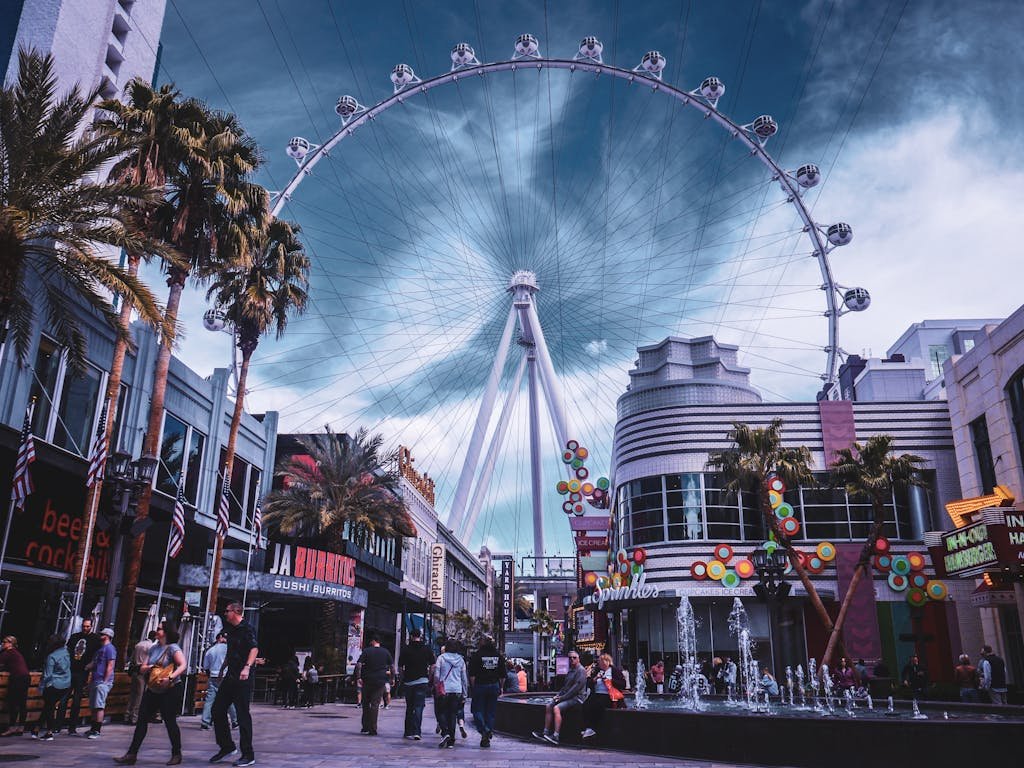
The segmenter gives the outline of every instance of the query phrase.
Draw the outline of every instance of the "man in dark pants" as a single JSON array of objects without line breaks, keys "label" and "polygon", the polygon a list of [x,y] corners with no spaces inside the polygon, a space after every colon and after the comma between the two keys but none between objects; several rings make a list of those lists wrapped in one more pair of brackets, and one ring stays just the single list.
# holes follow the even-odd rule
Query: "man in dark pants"
[{"label": "man in dark pants", "polygon": [[404,738],[420,741],[423,714],[429,683],[429,670],[435,662],[434,652],[424,644],[421,630],[415,627],[410,633],[409,644],[402,650],[399,661],[399,665],[402,671],[403,688],[405,692],[406,708]]},{"label": "man in dark pants", "polygon": [[468,671],[472,694],[472,712],[475,725],[481,736],[481,748],[488,748],[492,739],[498,698],[500,694],[500,682],[505,673],[505,657],[499,652],[490,636],[484,636],[481,645],[471,658]]},{"label": "man in dark pants", "polygon": [[394,659],[388,650],[381,647],[379,635],[373,632],[370,636],[370,645],[364,649],[359,659],[356,674],[357,678],[362,681],[362,703],[363,709],[361,734],[377,736],[377,726],[379,710],[386,684],[393,678]]},{"label": "man in dark pants", "polygon": [[243,606],[239,603],[230,603],[225,610],[225,620],[227,624],[227,650],[223,668],[224,672],[213,707],[212,716],[219,751],[209,759],[212,764],[236,753],[236,749],[228,719],[228,711],[232,704],[235,706],[240,734],[241,757],[232,764],[237,767],[254,765],[256,761],[252,742],[253,730],[249,706],[252,694],[252,682],[250,673],[258,655],[258,648],[254,629],[243,617]]},{"label": "man in dark pants", "polygon": [[81,631],[72,634],[68,641],[67,646],[70,656],[71,685],[70,700],[70,714],[68,722],[68,733],[74,735],[79,724],[80,717],[81,699],[86,694],[89,675],[88,665],[92,660],[101,643],[99,635],[93,632],[93,622],[89,617],[82,620]]}]

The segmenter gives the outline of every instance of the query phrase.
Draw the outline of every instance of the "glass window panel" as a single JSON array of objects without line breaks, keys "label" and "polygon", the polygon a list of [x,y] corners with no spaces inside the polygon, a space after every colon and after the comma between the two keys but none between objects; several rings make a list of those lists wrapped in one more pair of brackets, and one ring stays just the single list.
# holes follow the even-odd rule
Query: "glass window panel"
[{"label": "glass window panel", "polygon": [[114,423],[111,433],[111,453],[117,450],[122,446],[123,440],[122,430],[123,430],[125,412],[128,402],[129,389],[127,385],[123,383],[119,387],[119,392]]},{"label": "glass window panel", "polygon": [[185,442],[187,427],[184,423],[169,413],[165,413],[164,426],[160,446],[160,463],[158,467],[156,490],[172,496],[176,495],[177,486],[180,481],[183,467]]},{"label": "glass window panel", "polygon": [[56,344],[42,336],[37,352],[30,395],[36,398],[36,403],[32,421],[32,430],[35,435],[45,440],[48,439],[47,429],[52,408],[51,404],[56,390],[61,364],[61,355]]},{"label": "glass window panel", "polygon": [[205,442],[205,436],[193,428],[190,435],[187,462],[185,489],[185,496],[194,506],[197,502],[198,490],[202,467],[202,459]]},{"label": "glass window panel", "polygon": [[247,505],[247,518],[251,518],[258,496],[260,488],[261,471],[255,467],[251,467],[250,472]]},{"label": "glass window panel", "polygon": [[231,496],[229,506],[229,517],[232,523],[242,524],[243,514],[242,504],[246,497],[246,482],[249,464],[236,456],[232,465],[231,482]]},{"label": "glass window panel", "polygon": [[81,376],[72,375],[70,371],[66,374],[62,390],[58,413],[59,417],[54,429],[53,444],[70,451],[76,452],[84,456],[89,454],[93,437],[94,421],[101,383],[101,372],[88,366]]}]

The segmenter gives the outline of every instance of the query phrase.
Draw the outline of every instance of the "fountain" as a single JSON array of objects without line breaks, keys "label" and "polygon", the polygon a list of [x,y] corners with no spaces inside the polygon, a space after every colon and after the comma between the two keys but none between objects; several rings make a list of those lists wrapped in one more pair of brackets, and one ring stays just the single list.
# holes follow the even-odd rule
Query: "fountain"
[{"label": "fountain", "polygon": [[891,716],[895,715],[894,706],[894,701],[893,696],[889,695],[887,702],[887,715]]},{"label": "fountain", "polygon": [[697,657],[696,642],[696,621],[691,604],[688,597],[683,597],[677,610],[678,645],[683,675],[681,688],[678,695],[682,706],[688,709],[699,711],[703,709],[700,698],[700,669]]},{"label": "fountain", "polygon": [[790,707],[794,706],[794,684],[793,671],[791,666],[787,665],[785,669],[786,683],[786,688],[788,692]]},{"label": "fountain", "polygon": [[820,672],[822,690],[824,698],[825,706],[829,715],[834,714],[834,710],[832,698],[833,688],[833,683],[828,665],[822,663]]},{"label": "fountain", "polygon": [[869,692],[866,696],[866,701],[867,707],[869,711],[873,711],[873,700]]},{"label": "fountain", "polygon": [[650,701],[646,693],[646,669],[643,660],[641,659],[637,661],[636,670],[636,676],[634,702],[634,709],[643,710],[649,707]]},{"label": "fountain", "polygon": [[918,720],[928,719],[928,716],[920,711],[918,702],[916,698],[912,701],[912,715],[913,719]]},{"label": "fountain", "polygon": [[805,673],[802,665],[797,665],[796,678],[800,696],[800,709],[806,709]]}]

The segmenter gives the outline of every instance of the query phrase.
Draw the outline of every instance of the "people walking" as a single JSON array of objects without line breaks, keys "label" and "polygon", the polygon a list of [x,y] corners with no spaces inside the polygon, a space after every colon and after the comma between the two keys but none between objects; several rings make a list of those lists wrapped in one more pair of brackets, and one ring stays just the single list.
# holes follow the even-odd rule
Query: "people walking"
[{"label": "people walking", "polygon": [[516,671],[514,662],[511,660],[506,660],[506,666],[505,677],[503,687],[503,693],[507,694],[520,692],[518,676]]},{"label": "people walking", "polygon": [[421,629],[415,628],[410,631],[408,644],[402,649],[399,659],[399,667],[401,671],[406,702],[406,710],[403,736],[408,739],[420,740],[422,735],[422,721],[430,677],[430,671],[436,660],[433,651],[424,643]]},{"label": "people walking", "polygon": [[137,643],[133,648],[129,671],[130,677],[130,690],[128,706],[125,718],[125,724],[134,724],[137,719],[139,708],[146,685],[145,675],[141,671],[142,666],[148,662],[149,652],[156,640],[157,632],[151,631],[148,635]]},{"label": "people walking", "polygon": [[518,688],[519,692],[524,693],[528,691],[528,677],[526,671],[521,663],[517,663],[516,668],[516,673],[518,680]]},{"label": "people walking", "polygon": [[625,698],[623,692],[626,686],[625,678],[621,671],[613,666],[611,654],[603,653],[598,657],[597,661],[591,668],[587,681],[590,692],[583,705],[583,715],[584,729],[581,735],[583,739],[593,738],[597,735],[602,725],[605,711],[615,706]]},{"label": "people walking", "polygon": [[52,741],[55,733],[60,731],[63,726],[67,697],[71,688],[70,656],[67,650],[64,638],[60,635],[53,635],[49,640],[46,647],[46,655],[39,684],[43,699],[43,704],[36,727],[42,726],[43,730],[39,738],[45,741]]},{"label": "people walking", "polygon": [[664,691],[665,671],[665,666],[663,660],[659,659],[651,666],[648,676],[655,692],[661,695]]},{"label": "people walking", "polygon": [[86,668],[90,671],[89,694],[89,702],[92,715],[92,720],[90,729],[85,736],[90,739],[96,739],[100,737],[105,714],[106,700],[114,684],[117,653],[113,643],[114,632],[112,628],[106,627],[100,633],[100,645]]},{"label": "people walking", "polygon": [[987,692],[990,703],[1001,705],[1006,704],[1007,685],[1006,668],[1005,662],[1001,657],[994,653],[991,646],[985,645],[982,649],[979,665],[979,670],[981,678],[981,688]]},{"label": "people walking", "polygon": [[833,679],[834,685],[839,695],[845,696],[846,691],[853,691],[856,686],[856,675],[854,669],[849,663],[847,658],[842,657],[838,666],[833,674]]},{"label": "people walking", "polygon": [[298,704],[298,689],[300,674],[300,667],[297,655],[291,654],[282,667],[279,676],[280,686],[282,693],[282,704],[285,709],[296,708]]},{"label": "people walking", "polygon": [[177,715],[181,708],[183,688],[181,677],[187,669],[185,657],[178,643],[179,633],[175,624],[165,620],[156,631],[156,639],[139,671],[146,678],[146,687],[141,702],[131,744],[124,755],[113,760],[119,765],[135,765],[137,755],[147,734],[149,722],[154,714],[159,712],[167,731],[171,748],[171,757],[166,765],[179,765],[182,760],[182,743],[180,729],[177,723]]},{"label": "people walking", "polygon": [[380,705],[384,694],[385,685],[394,677],[394,660],[390,651],[381,647],[379,634],[373,633],[369,637],[369,646],[364,649],[357,664],[356,676],[363,682],[362,691],[362,734],[376,736]]},{"label": "people walking", "polygon": [[256,761],[253,744],[253,725],[249,707],[252,691],[252,680],[250,673],[258,655],[258,647],[255,632],[244,616],[242,603],[232,602],[225,610],[225,620],[227,624],[227,649],[224,664],[224,673],[213,704],[212,717],[218,748],[208,762],[215,763],[235,754],[237,750],[228,720],[228,712],[232,705],[236,708],[241,757],[232,764],[237,767],[254,765]]},{"label": "people walking", "polygon": [[565,711],[581,704],[585,697],[587,685],[587,675],[580,663],[580,658],[578,653],[574,651],[568,654],[569,664],[569,669],[562,687],[553,699],[545,706],[545,723],[543,732],[533,731],[535,737],[555,745],[559,743],[561,726]]},{"label": "people walking", "polygon": [[100,636],[93,632],[93,621],[86,617],[82,622],[80,631],[72,634],[68,640],[67,646],[71,660],[71,680],[70,709],[68,721],[68,733],[73,736],[80,723],[81,699],[88,694],[89,666],[101,644]]},{"label": "people walking", "polygon": [[455,731],[459,715],[464,705],[464,701],[469,691],[469,684],[466,661],[462,654],[462,644],[456,640],[449,640],[445,646],[444,653],[437,659],[436,676],[437,692],[440,698],[440,722],[442,739],[438,746],[442,748],[453,748],[455,744]]},{"label": "people walking", "polygon": [[904,667],[902,671],[901,678],[904,686],[910,688],[912,695],[916,698],[924,698],[928,683],[927,671],[920,661],[918,655],[914,655]]},{"label": "people walking", "polygon": [[317,693],[319,686],[319,673],[314,663],[312,656],[307,656],[304,661],[301,679],[302,693],[302,698],[301,705],[306,708],[312,708],[317,697]]},{"label": "people walking", "polygon": [[468,675],[471,688],[472,705],[471,710],[475,726],[481,737],[480,747],[489,749],[493,734],[498,700],[500,693],[500,685],[505,669],[505,656],[498,651],[492,637],[485,635],[479,647],[471,657],[468,668]]},{"label": "people walking", "polygon": [[[227,651],[227,633],[222,631],[217,634],[215,643],[203,654],[202,667],[207,671],[208,679],[201,719],[201,729],[208,730],[212,727],[212,712],[221,681],[225,672],[225,662]],[[237,727],[237,713],[233,703],[229,709],[232,729]]]},{"label": "people walking", "polygon": [[954,677],[959,690],[961,702],[976,703],[978,699],[979,675],[977,668],[970,663],[970,657],[966,654],[960,654],[958,664],[954,669]]},{"label": "people walking", "polygon": [[8,728],[0,736],[1,737],[20,736],[24,731],[27,713],[27,700],[30,681],[30,674],[24,658],[18,648],[18,639],[12,635],[3,638],[0,653],[0,670],[8,673],[7,709],[9,718]]}]

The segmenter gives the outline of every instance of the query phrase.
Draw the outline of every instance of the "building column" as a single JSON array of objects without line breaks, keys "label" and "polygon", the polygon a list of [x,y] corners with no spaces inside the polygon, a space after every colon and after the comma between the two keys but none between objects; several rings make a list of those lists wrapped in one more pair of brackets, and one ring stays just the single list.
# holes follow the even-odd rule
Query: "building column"
[{"label": "building column", "polygon": [[916,541],[923,540],[924,532],[931,529],[929,517],[929,507],[927,489],[919,486],[911,485],[908,490],[908,497],[910,520],[911,525],[910,538]]}]

